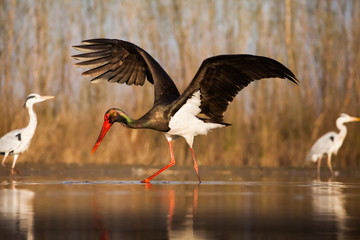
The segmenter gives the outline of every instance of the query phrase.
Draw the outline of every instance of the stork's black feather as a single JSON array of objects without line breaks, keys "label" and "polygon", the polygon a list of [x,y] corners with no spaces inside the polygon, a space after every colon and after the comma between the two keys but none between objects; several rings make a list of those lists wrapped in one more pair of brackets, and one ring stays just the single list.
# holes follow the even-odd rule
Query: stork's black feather
[{"label": "stork's black feather", "polygon": [[74,64],[79,67],[86,67],[91,69],[82,73],[85,76],[93,76],[91,82],[99,82],[106,81],[110,82],[125,83],[128,85],[143,85],[146,78],[150,83],[154,84],[155,92],[155,103],[169,103],[178,98],[180,94],[172,80],[159,64],[149,54],[139,47],[131,43],[125,41],[113,39],[92,39],[83,41],[83,45],[74,46],[75,49],[86,52],[86,53],[71,56],[75,59],[83,61]]}]

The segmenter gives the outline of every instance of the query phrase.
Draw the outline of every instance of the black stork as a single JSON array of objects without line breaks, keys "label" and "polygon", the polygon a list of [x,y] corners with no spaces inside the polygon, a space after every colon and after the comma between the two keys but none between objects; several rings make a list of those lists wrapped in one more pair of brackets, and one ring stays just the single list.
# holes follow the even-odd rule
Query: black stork
[{"label": "black stork", "polygon": [[193,150],[193,138],[198,135],[205,135],[212,129],[223,127],[231,125],[223,121],[223,115],[229,104],[241,89],[245,88],[251,81],[267,78],[285,78],[296,84],[298,81],[293,73],[283,65],[275,60],[266,57],[260,56],[238,54],[234,55],[219,55],[205,59],[190,83],[181,95],[171,78],[154,58],[144,50],[135,44],[121,40],[100,38],[81,41],[82,45],[72,46],[76,49],[85,53],[71,56],[77,60],[81,60],[75,66],[91,69],[82,73],[83,76],[93,76],[91,83],[107,82],[131,85],[144,85],[146,78],[154,87],[154,105],[144,116],[136,120],[132,119],[123,111],[117,108],[111,108],[104,114],[104,122],[99,136],[93,148],[92,153],[96,150],[113,123],[118,122],[127,127],[137,129],[145,128],[164,132],[169,144],[171,159],[170,163],[149,177],[143,180],[142,183],[147,183],[160,173],[175,164],[175,160],[171,141],[180,136],[186,140],[191,150],[194,166],[199,182],[201,182]]}]

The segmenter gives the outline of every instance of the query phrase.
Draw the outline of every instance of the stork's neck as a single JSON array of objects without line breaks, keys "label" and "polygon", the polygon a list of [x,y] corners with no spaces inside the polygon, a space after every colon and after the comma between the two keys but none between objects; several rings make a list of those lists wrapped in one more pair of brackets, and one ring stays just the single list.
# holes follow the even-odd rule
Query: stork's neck
[{"label": "stork's neck", "polygon": [[138,120],[133,119],[126,114],[126,113],[121,110],[117,109],[114,110],[118,113],[116,120],[116,121],[126,126],[126,127],[133,128],[145,128],[146,123],[140,119]]},{"label": "stork's neck", "polygon": [[128,116],[126,116],[125,121],[126,122],[120,121],[127,126],[127,127],[136,129],[140,128],[144,128],[144,123],[141,122],[141,121],[134,119],[133,119]]},{"label": "stork's neck", "polygon": [[112,108],[110,111],[112,110],[116,112],[116,116],[115,121],[120,123],[129,128],[140,129],[153,129],[158,131],[162,131],[164,132],[169,131],[169,128],[166,121],[163,116],[162,112],[163,108],[153,108],[147,113],[145,115],[138,119],[133,119],[127,115],[124,111],[121,110],[116,108]]},{"label": "stork's neck", "polygon": [[36,114],[33,109],[33,105],[31,105],[27,107],[30,119],[28,124],[26,128],[27,130],[28,128],[29,132],[34,133],[37,125],[37,118]]},{"label": "stork's neck", "polygon": [[347,129],[345,125],[344,126],[344,121],[341,120],[343,119],[339,119],[336,121],[336,125],[339,130],[340,130],[339,133],[340,136],[346,136],[347,132]]}]

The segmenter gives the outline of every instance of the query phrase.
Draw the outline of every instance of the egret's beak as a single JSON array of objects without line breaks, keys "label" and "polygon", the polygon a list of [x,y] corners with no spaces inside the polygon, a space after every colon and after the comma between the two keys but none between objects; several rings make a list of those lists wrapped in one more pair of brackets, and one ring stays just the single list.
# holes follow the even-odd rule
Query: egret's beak
[{"label": "egret's beak", "polygon": [[102,127],[101,131],[95,144],[91,152],[91,154],[95,152],[96,148],[97,149],[105,135],[112,125],[112,123],[111,123],[107,120],[105,120]]},{"label": "egret's beak", "polygon": [[40,97],[41,101],[50,100],[48,99],[52,99],[55,97],[53,96],[42,96]]},{"label": "egret's beak", "polygon": [[351,117],[351,121],[360,121],[360,118],[356,117]]}]

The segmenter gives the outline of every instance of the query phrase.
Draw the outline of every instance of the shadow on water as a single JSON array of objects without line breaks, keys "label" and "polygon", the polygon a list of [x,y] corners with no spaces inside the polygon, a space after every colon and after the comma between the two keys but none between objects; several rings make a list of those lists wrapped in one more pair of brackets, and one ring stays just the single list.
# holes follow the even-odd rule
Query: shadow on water
[{"label": "shadow on water", "polygon": [[[144,184],[128,179],[138,179],[138,176],[118,180],[110,174],[94,177],[86,171],[87,179],[79,173],[75,180],[71,180],[72,174],[68,176],[63,172],[55,177],[36,175],[17,176],[13,179],[3,176],[0,188],[0,231],[3,239],[254,239],[356,239],[360,232],[360,185],[358,175],[318,180],[306,170],[300,169],[277,174],[276,171],[264,170],[250,170],[254,175],[245,172],[241,178],[234,177],[233,171],[222,170],[218,177],[211,169],[203,172],[211,173],[212,179],[199,184],[195,181],[155,181],[151,184]],[[162,179],[170,179],[179,173],[176,169]],[[244,169],[236,171],[243,173]],[[217,178],[222,180],[212,180]]]}]

